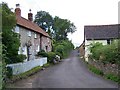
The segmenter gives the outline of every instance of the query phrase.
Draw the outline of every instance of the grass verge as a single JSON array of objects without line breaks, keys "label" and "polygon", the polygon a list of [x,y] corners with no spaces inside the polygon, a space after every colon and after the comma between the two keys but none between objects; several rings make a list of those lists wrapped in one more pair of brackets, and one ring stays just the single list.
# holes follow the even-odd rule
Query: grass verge
[{"label": "grass verge", "polygon": [[89,70],[98,75],[102,76],[107,79],[111,80],[120,84],[120,77],[117,75],[113,75],[115,74],[109,73],[105,74],[102,70],[99,69],[94,66],[88,64],[88,66]]},{"label": "grass verge", "polygon": [[104,75],[103,71],[99,69],[94,66],[90,65],[88,65],[89,69],[90,70],[96,74],[99,75],[103,76]]}]

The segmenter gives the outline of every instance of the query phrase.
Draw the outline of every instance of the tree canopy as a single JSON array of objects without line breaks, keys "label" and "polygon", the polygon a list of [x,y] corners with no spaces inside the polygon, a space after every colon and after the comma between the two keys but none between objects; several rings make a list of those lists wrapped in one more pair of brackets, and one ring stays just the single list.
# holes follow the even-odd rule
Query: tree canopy
[{"label": "tree canopy", "polygon": [[3,54],[5,54],[7,58],[5,59],[6,63],[14,63],[18,60],[16,60],[18,55],[18,51],[20,43],[20,41],[17,33],[14,32],[14,28],[16,24],[16,19],[15,15],[11,10],[11,8],[10,10],[6,3],[2,3],[2,38],[3,50]]},{"label": "tree canopy", "polygon": [[72,33],[76,31],[76,27],[75,26],[70,20],[64,19],[59,18],[58,16],[52,17],[48,12],[44,11],[39,11],[35,16],[35,21],[34,22],[36,23],[42,28],[49,33],[50,36],[56,40],[66,40],[67,39],[67,35],[68,33]]}]

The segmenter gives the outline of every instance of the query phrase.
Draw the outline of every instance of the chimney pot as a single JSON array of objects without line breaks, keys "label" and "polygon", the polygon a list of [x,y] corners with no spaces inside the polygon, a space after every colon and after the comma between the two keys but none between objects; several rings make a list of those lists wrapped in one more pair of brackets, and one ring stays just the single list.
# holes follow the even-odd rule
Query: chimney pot
[{"label": "chimney pot", "polygon": [[28,20],[33,21],[33,14],[31,13],[31,9],[29,9],[28,18]]},{"label": "chimney pot", "polygon": [[16,4],[16,9],[15,10],[16,16],[21,16],[21,13],[20,4]]}]

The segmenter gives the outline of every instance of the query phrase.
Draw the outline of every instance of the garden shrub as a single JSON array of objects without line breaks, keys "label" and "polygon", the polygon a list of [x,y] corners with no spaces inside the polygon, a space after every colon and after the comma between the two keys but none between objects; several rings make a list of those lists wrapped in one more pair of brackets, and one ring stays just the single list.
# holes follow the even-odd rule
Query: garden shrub
[{"label": "garden shrub", "polygon": [[62,45],[58,45],[57,47],[56,45],[55,52],[60,54],[61,58],[65,57],[64,56],[64,46]]},{"label": "garden shrub", "polygon": [[118,64],[120,61],[119,57],[120,59],[120,54],[118,53],[120,53],[118,49],[118,43],[117,42],[119,41],[113,41],[112,44],[108,45],[102,45],[102,44],[97,42],[97,43],[90,44],[92,45],[90,47],[91,57],[96,60],[100,60],[104,63],[111,63],[116,64],[114,63]]},{"label": "garden shrub", "polygon": [[48,54],[47,58],[49,63],[53,63],[53,61],[56,55],[54,52],[50,52],[46,53]]},{"label": "garden shrub", "polygon": [[26,55],[20,54],[17,56],[17,63],[20,62],[22,62],[27,58]]},{"label": "garden shrub", "polygon": [[7,67],[7,71],[6,74],[7,78],[11,79],[12,78],[13,72],[11,67]]},{"label": "garden shrub", "polygon": [[37,56],[46,57],[48,56],[46,52],[43,50],[42,50],[38,52]]}]

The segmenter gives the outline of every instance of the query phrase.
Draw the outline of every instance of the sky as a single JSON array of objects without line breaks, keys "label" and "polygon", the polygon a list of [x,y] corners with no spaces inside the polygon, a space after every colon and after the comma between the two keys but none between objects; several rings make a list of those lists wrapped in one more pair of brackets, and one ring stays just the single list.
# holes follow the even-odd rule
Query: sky
[{"label": "sky", "polygon": [[5,2],[8,3],[9,8],[13,8],[12,10],[13,12],[16,6],[15,5],[19,3],[20,4],[21,12],[22,17],[28,18],[28,13],[30,8],[32,11],[34,17],[37,13],[37,12],[42,10],[43,11],[50,12],[48,13],[54,17],[54,16],[58,16],[63,19],[67,19],[74,23],[77,29],[73,34],[69,34],[68,37],[72,42],[75,46],[80,46],[84,39],[84,26],[89,25],[100,25],[117,24],[118,22],[118,3],[120,0],[0,0],[1,2]]}]

